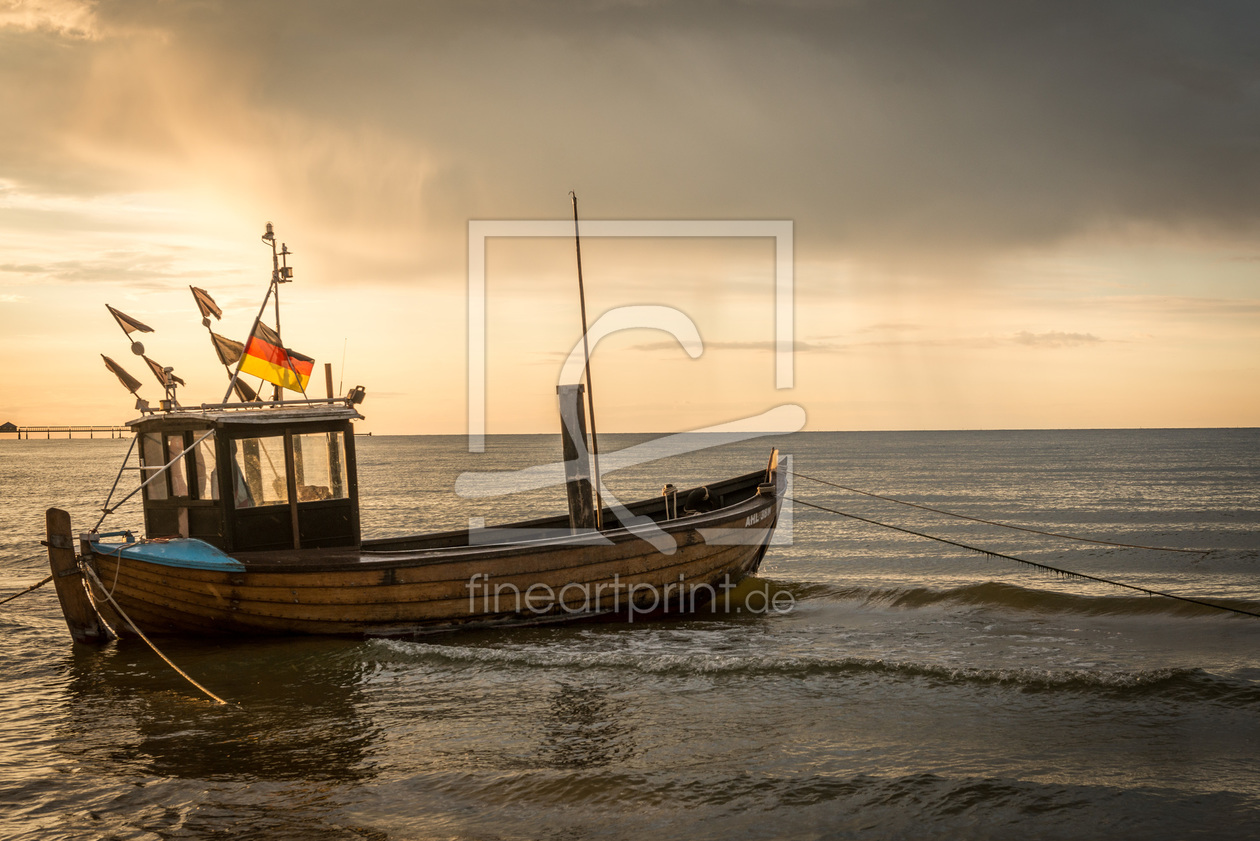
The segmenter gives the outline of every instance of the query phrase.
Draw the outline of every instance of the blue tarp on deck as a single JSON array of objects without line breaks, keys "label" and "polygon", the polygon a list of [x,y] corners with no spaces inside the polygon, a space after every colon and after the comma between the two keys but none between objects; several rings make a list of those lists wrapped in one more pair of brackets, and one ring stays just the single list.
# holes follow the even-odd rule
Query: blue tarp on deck
[{"label": "blue tarp on deck", "polygon": [[180,538],[156,542],[132,543],[93,543],[93,550],[99,553],[174,567],[222,571],[244,571],[245,565],[208,543],[198,539]]}]

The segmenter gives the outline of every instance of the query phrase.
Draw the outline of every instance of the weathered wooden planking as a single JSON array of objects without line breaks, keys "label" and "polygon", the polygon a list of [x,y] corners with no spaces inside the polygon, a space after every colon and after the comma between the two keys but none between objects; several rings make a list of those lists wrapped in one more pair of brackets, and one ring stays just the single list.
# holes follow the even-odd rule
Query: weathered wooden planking
[{"label": "weathered wooden planking", "polygon": [[673,593],[705,581],[716,571],[738,576],[756,556],[759,547],[724,547],[719,551],[686,557],[671,556],[672,562],[637,574],[625,574],[625,567],[612,562],[600,565],[582,578],[559,571],[540,576],[536,574],[499,577],[475,582],[444,582],[434,585],[399,585],[364,588],[245,588],[203,589],[204,585],[189,589],[175,587],[149,569],[119,569],[113,594],[130,614],[132,602],[161,604],[207,617],[259,613],[259,614],[356,622],[406,617],[429,618],[454,611],[461,617],[480,609],[498,593],[498,601],[509,602],[532,586],[549,588],[558,597],[563,593],[571,602],[600,594],[620,592],[623,605],[630,587],[673,588]]},{"label": "weathered wooden planking", "polygon": [[[437,577],[432,567],[420,582],[409,577],[407,569],[389,568],[365,578],[363,574],[313,573],[304,577],[262,573],[247,574],[180,569],[125,559],[120,570],[116,556],[96,555],[96,562],[104,580],[119,579],[144,584],[152,592],[179,591],[211,604],[233,600],[343,604],[368,604],[398,600],[409,601],[437,597],[436,593],[465,594],[472,583],[487,581],[486,564],[451,563],[449,573]],[[559,588],[570,583],[611,581],[616,574],[629,583],[658,570],[673,571],[715,551],[714,547],[694,543],[668,555],[646,552],[638,555],[588,558],[587,553],[572,549],[531,558],[532,564],[495,566],[491,581],[509,582],[522,587],[537,583]]]},{"label": "weathered wooden planking", "polygon": [[[778,495],[758,487],[756,495],[708,514],[657,523],[676,540],[677,550],[667,555],[627,530],[608,531],[609,545],[585,545],[560,539],[528,541],[515,544],[469,546],[456,532],[450,546],[387,552],[285,551],[282,563],[250,563],[240,571],[197,570],[95,553],[94,562],[106,585],[131,618],[147,632],[210,634],[365,634],[400,633],[469,625],[521,624],[579,619],[594,612],[629,609],[629,588],[639,588],[637,609],[652,608],[663,593],[677,613],[680,593],[693,608],[709,594],[719,596],[724,581],[736,582],[760,563],[777,518]],[[552,597],[589,610],[579,615],[551,601]],[[525,595],[531,587],[548,589],[531,603]],[[553,609],[550,615],[529,610],[545,604]],[[742,541],[724,546],[722,535]]]},{"label": "weathered wooden planking", "polygon": [[[237,633],[255,631],[299,633],[366,634],[383,625],[407,625],[458,624],[492,620],[515,614],[513,607],[529,604],[516,599],[515,593],[501,592],[498,600],[471,595],[465,591],[451,597],[412,601],[396,600],[376,604],[350,605],[233,601],[208,604],[192,594],[147,586],[121,574],[113,594],[142,629],[161,632]],[[691,562],[681,582],[677,579],[676,567],[658,569],[652,577],[621,581],[620,591],[599,584],[611,585],[612,578],[589,582],[592,610],[628,609],[628,586],[650,584],[659,592],[669,585],[671,598],[687,588],[720,582],[726,574],[737,581],[757,556],[759,547],[730,547]],[[525,609],[516,615],[524,619],[543,618]],[[580,618],[575,614],[564,614],[556,604],[555,612],[563,618]],[[516,586],[522,595],[527,589],[529,581],[523,580]],[[569,592],[569,603],[577,601],[577,590]],[[558,594],[562,585],[553,586]]]},{"label": "weathered wooden planking", "polygon": [[[518,567],[500,564],[491,575],[472,571],[465,563],[450,563],[453,573],[418,582],[408,579],[405,569],[388,569],[364,582],[361,574],[318,573],[299,578],[289,575],[247,574],[185,570],[125,559],[120,570],[115,556],[95,556],[104,579],[116,579],[152,592],[182,592],[191,600],[208,604],[242,601],[320,603],[349,605],[421,600],[429,598],[454,597],[487,580],[524,587],[537,583],[558,588],[570,583],[612,581],[615,575],[628,584],[650,576],[659,583],[662,572],[671,575],[690,564],[718,551],[717,547],[693,544],[667,556],[651,552],[632,557],[587,559],[583,553],[574,550],[545,554],[543,563]],[[754,554],[760,546],[747,546]],[[470,568],[486,570],[485,564]],[[283,582],[273,586],[273,577]]]}]

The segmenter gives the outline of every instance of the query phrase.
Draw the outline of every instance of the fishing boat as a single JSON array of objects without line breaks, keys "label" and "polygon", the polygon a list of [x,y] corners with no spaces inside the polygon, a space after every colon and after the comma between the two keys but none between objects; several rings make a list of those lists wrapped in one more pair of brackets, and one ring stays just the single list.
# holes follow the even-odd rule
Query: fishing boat
[{"label": "fishing boat", "polygon": [[[396,537],[362,537],[354,429],[366,391],[357,386],[344,396],[332,396],[331,368],[325,367],[328,397],[291,400],[258,398],[229,401],[244,371],[258,371],[256,353],[265,350],[273,381],[304,385],[310,361],[283,347],[278,334],[260,323],[269,299],[291,275],[273,238],[273,278],[222,403],[183,406],[175,397],[173,372],[147,360],[169,391],[156,409],[137,399],[140,416],[128,422],[137,456],[145,533],[94,530],[74,536],[67,512],[54,508],[47,512],[48,553],[63,612],[75,641],[98,644],[119,635],[409,635],[474,627],[523,625],[696,612],[757,570],[770,544],[785,492],[776,449],[763,469],[696,487],[665,486],[661,495],[626,505],[604,498],[587,381],[557,387],[563,446],[562,474],[569,514],[496,526]],[[206,326],[212,302],[203,290],[194,289]]]}]

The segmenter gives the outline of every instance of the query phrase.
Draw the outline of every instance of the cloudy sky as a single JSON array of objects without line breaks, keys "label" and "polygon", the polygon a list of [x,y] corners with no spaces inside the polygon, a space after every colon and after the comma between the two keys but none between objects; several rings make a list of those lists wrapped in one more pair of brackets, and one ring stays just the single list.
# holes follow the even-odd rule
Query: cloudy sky
[{"label": "cloudy sky", "polygon": [[[791,222],[793,387],[775,376],[777,247],[767,236],[588,238],[581,243],[589,319],[630,304],[670,307],[686,315],[704,342],[696,359],[659,328],[620,331],[600,343],[593,362],[602,431],[677,431],[739,420],[787,403],[804,407],[810,429],[1260,426],[1260,11],[1247,2],[744,2],[145,2],[0,0],[0,423],[110,423],[132,416],[131,399],[100,363],[104,352],[131,369],[154,401],[161,393],[104,308],[107,302],[156,328],[145,347],[188,381],[184,402],[219,401],[225,385],[187,286],[206,287],[226,311],[218,331],[242,339],[264,293],[271,257],[258,238],[268,220],[294,253],[295,281],[282,290],[285,344],[332,365],[340,385],[368,388],[365,429],[383,433],[463,433],[468,426],[469,221],[566,220],[576,190],[584,220]],[[559,366],[581,335],[572,240],[494,236],[485,241],[485,413],[489,432],[553,431]]]}]

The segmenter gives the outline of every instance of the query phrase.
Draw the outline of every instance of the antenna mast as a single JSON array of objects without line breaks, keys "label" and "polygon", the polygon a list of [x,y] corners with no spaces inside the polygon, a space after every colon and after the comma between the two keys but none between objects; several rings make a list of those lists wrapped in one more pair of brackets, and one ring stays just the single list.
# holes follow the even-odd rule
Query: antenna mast
[{"label": "antenna mast", "polygon": [[[292,268],[287,266],[287,256],[291,253],[287,248],[287,244],[281,244],[281,248],[277,251],[273,225],[268,221],[264,235],[260,239],[271,246],[273,253],[273,273],[263,302],[251,326],[245,345],[247,350],[270,299],[274,293],[276,300],[276,336],[280,337],[279,308],[279,284],[292,281]],[[239,360],[222,402],[227,403],[240,374],[241,361]],[[273,399],[278,402],[281,400],[281,387],[276,384]]]},{"label": "antenna mast", "polygon": [[572,200],[575,232],[575,242],[581,315],[587,400],[590,423],[591,453],[594,473],[595,513],[596,529],[602,529],[602,500],[601,485],[592,380],[591,376],[587,321],[581,260],[577,197],[573,190],[570,194]]},{"label": "antenna mast", "polygon": [[[276,336],[281,337],[279,285],[292,280],[292,269],[287,266],[287,256],[291,253],[287,247],[287,243],[282,243],[278,252],[276,246],[276,240],[272,223],[268,222],[266,226],[266,231],[262,238],[262,242],[270,244],[273,254],[273,265],[272,286],[275,298],[275,310]],[[273,400],[280,401],[282,388],[279,384],[274,385]]]}]

